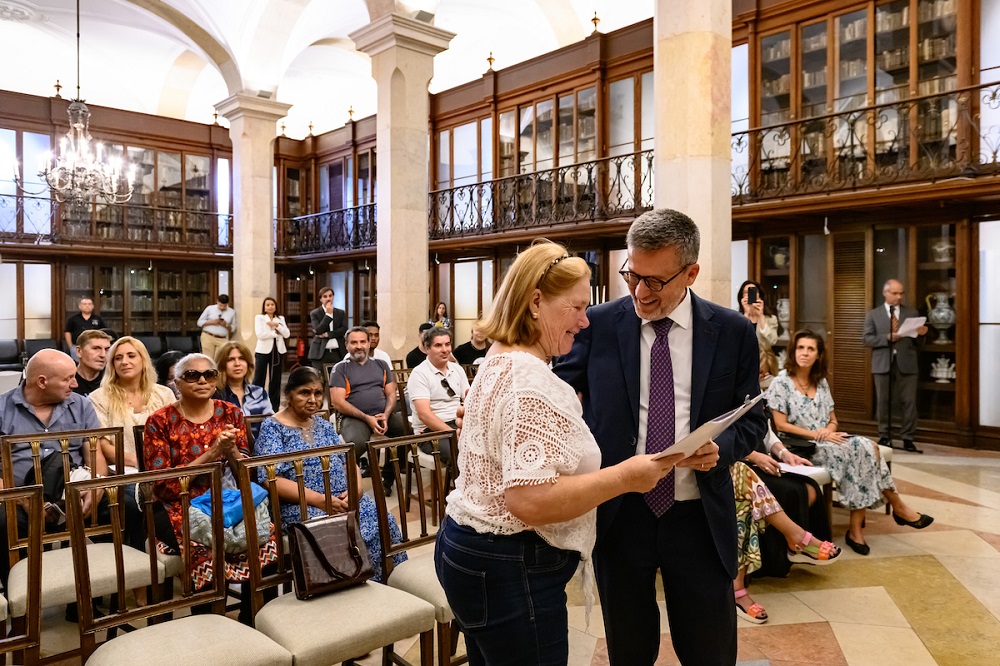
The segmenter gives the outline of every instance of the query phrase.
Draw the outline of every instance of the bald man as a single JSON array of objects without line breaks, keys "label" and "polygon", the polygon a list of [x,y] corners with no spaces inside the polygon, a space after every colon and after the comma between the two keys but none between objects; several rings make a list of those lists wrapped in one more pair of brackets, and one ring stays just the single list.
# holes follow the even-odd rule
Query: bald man
[{"label": "bald man", "polygon": [[[93,429],[101,427],[94,408],[87,399],[75,393],[77,367],[69,355],[53,349],[38,351],[28,362],[23,384],[0,396],[0,435],[15,435],[59,432],[82,429]],[[79,438],[70,442],[70,458],[73,466],[88,466],[96,474],[107,475],[107,464],[99,446],[95,461],[90,460],[90,451]],[[26,476],[32,467],[30,444],[19,444],[12,448],[13,477],[16,486],[24,485]],[[8,552],[8,537],[5,512],[0,512],[0,555]],[[42,457],[59,454],[59,442],[55,440],[42,441]],[[0,556],[0,581],[6,587],[9,570],[9,558]],[[107,499],[99,496],[99,519],[103,524],[108,518]],[[18,506],[18,532],[27,533],[27,514]],[[85,515],[90,515],[93,501],[86,497],[83,506]],[[55,501],[46,492],[46,501]],[[126,514],[131,514],[126,503]],[[133,510],[138,515],[137,505]]]}]

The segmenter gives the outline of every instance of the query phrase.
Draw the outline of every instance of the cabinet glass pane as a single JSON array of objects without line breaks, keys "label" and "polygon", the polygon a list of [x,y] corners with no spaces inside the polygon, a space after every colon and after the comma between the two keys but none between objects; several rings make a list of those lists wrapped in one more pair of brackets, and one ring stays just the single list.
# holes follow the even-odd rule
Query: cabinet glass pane
[{"label": "cabinet glass pane", "polygon": [[159,151],[157,155],[157,177],[158,181],[157,202],[160,206],[176,208],[180,208],[182,204],[182,187],[181,154]]},{"label": "cabinet glass pane", "polygon": [[836,58],[837,66],[837,84],[835,94],[835,111],[839,112],[859,108],[865,105],[867,90],[867,10],[860,10],[837,17],[835,21],[838,41]]},{"label": "cabinet glass pane", "polygon": [[439,133],[437,150],[438,154],[437,179],[437,189],[446,189],[450,187],[451,169],[451,159],[450,144],[451,130],[446,130]]},{"label": "cabinet glass pane", "polygon": [[22,132],[23,165],[22,174],[27,190],[42,193],[23,200],[23,229],[26,234],[48,235],[51,231],[51,218],[53,211],[48,200],[49,193],[47,185],[42,182],[43,178],[39,176],[36,166],[46,162],[52,149],[50,135]]},{"label": "cabinet glass pane", "polygon": [[500,113],[498,130],[499,170],[498,176],[502,178],[516,174],[516,144],[515,111]]},{"label": "cabinet glass pane", "polygon": [[957,62],[956,57],[957,35],[957,0],[918,0],[917,56],[918,66],[918,94],[922,96],[931,95],[941,95],[922,102],[918,105],[920,150],[919,154],[920,166],[933,168],[950,162],[955,158],[956,128],[959,112],[957,100],[954,96],[943,95],[957,88]]},{"label": "cabinet glass pane", "polygon": [[634,81],[631,77],[611,82],[609,89],[609,150],[611,156],[633,153],[635,149],[635,114]]},{"label": "cabinet glass pane", "polygon": [[373,202],[372,177],[372,167],[370,153],[360,153],[357,158],[358,200],[358,205],[365,205]]},{"label": "cabinet glass pane", "polygon": [[0,263],[0,292],[12,296],[0,300],[0,338],[7,339],[17,339],[17,309],[16,296],[18,287],[17,282],[17,265],[12,263]]},{"label": "cabinet glass pane", "polygon": [[553,167],[554,141],[554,130],[553,103],[550,99],[536,105],[536,154],[535,171],[550,169]]},{"label": "cabinet glass pane", "polygon": [[593,87],[577,92],[577,162],[583,162],[590,161],[596,158],[596,92]]},{"label": "cabinet glass pane", "polygon": [[31,296],[24,299],[24,325],[25,339],[44,339],[52,337],[51,313],[51,264],[30,264],[26,263],[23,267],[24,283]]},{"label": "cabinet glass pane", "polygon": [[574,105],[575,99],[573,94],[558,97],[558,122],[559,166],[573,164],[575,161]]},{"label": "cabinet glass pane", "polygon": [[492,118],[485,118],[480,123],[480,160],[481,180],[486,181],[492,179],[493,175],[493,151]]},{"label": "cabinet glass pane", "polygon": [[532,171],[534,167],[534,106],[528,106],[519,109],[519,158],[518,162],[519,168],[519,173],[527,173]]},{"label": "cabinet glass pane", "polygon": [[1000,356],[1000,221],[992,221],[979,223],[979,305],[980,309],[979,316],[979,398],[980,424],[995,427],[1000,426],[1000,382],[996,381],[997,360]]},{"label": "cabinet glass pane", "polygon": [[477,182],[478,174],[477,124],[476,121],[454,128],[453,133],[454,187]]},{"label": "cabinet glass pane", "polygon": [[[0,128],[0,164],[8,165],[13,164],[20,165],[16,168],[21,170],[34,168],[30,165],[26,165],[21,161],[16,159],[16,132],[11,129]],[[14,173],[5,167],[0,172],[0,195],[16,195],[16,187],[14,183]],[[0,231],[10,231],[14,229],[9,222],[14,218],[11,214],[14,206],[9,206],[0,209]]]},{"label": "cabinet glass pane", "polygon": [[653,72],[650,71],[643,74],[640,81],[641,107],[640,132],[641,150],[651,150],[653,147],[653,141],[655,121],[654,80]]},{"label": "cabinet glass pane", "polygon": [[797,296],[795,324],[795,329],[808,328],[827,337],[828,326],[827,321],[828,297],[831,292],[825,277],[827,273],[827,236],[823,234],[811,234],[800,236],[799,245],[798,266],[807,268],[798,270]]},{"label": "cabinet glass pane", "polygon": [[790,68],[791,40],[789,31],[785,31],[762,38],[760,42],[761,50],[760,60],[761,64],[761,125],[766,126],[787,121],[790,116],[790,102],[791,80]]},{"label": "cabinet glass pane", "polygon": [[876,104],[890,103],[907,98],[910,78],[910,31],[909,0],[899,0],[879,5],[875,9],[876,30],[875,35],[875,80]]},{"label": "cabinet glass pane", "polygon": [[130,168],[134,170],[133,193],[129,203],[137,205],[151,205],[153,201],[153,196],[155,181],[155,159],[153,150],[131,146],[127,150],[127,158]]},{"label": "cabinet glass pane", "polygon": [[824,21],[802,27],[801,32],[801,102],[802,116],[807,117],[817,116],[825,113],[827,102],[827,82],[828,42],[827,25]]},{"label": "cabinet glass pane", "polygon": [[301,171],[297,168],[286,168],[285,173],[286,176],[285,181],[286,215],[289,217],[296,217],[302,214],[300,194],[301,190],[300,185]]},{"label": "cabinet glass pane", "polygon": [[185,158],[185,206],[186,210],[205,211],[210,210],[210,168],[211,160],[208,156],[193,155],[187,154]]},{"label": "cabinet glass pane", "polygon": [[[883,302],[883,288],[887,280],[892,279],[898,280],[904,283],[905,292],[913,292],[913,285],[905,284],[908,273],[908,251],[909,247],[907,229],[877,229],[874,233],[874,257],[873,268],[874,272],[872,284],[871,303],[875,306]],[[903,302],[914,307],[918,306],[915,293],[904,293]]]},{"label": "cabinet glass pane", "polygon": [[910,301],[926,319],[930,330],[918,345],[918,410],[922,418],[950,422],[954,420],[955,391],[955,377],[967,369],[956,367],[955,329],[959,322],[969,319],[968,313],[956,313],[956,296],[955,230],[953,225],[931,225],[917,228],[917,283],[912,291],[915,301]]}]

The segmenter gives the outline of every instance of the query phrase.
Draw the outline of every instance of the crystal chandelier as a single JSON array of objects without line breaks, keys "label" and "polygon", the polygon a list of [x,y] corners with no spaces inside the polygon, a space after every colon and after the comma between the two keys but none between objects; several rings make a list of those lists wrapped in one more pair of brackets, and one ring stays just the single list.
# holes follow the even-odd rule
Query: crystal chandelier
[{"label": "crystal chandelier", "polygon": [[[77,95],[68,108],[69,132],[60,140],[58,154],[46,158],[38,175],[48,186],[57,202],[76,206],[86,206],[98,197],[110,204],[117,204],[127,202],[132,195],[135,170],[133,166],[126,175],[122,170],[122,161],[120,157],[107,155],[102,143],[94,141],[89,132],[90,111],[80,96],[80,0],[76,2],[77,33]],[[25,191],[19,175],[15,171],[15,179],[20,189]]]}]

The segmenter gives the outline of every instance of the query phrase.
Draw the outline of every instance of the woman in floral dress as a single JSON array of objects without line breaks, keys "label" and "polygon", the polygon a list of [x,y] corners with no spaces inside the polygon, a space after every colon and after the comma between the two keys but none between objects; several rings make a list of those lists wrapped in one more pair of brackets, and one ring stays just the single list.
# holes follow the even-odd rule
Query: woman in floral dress
[{"label": "woman in floral dress", "polygon": [[[338,445],[344,443],[333,424],[314,415],[321,409],[324,393],[321,375],[313,367],[301,366],[290,374],[284,390],[287,405],[272,417],[265,420],[255,441],[254,453],[259,456],[301,451],[316,447]],[[373,498],[363,494],[359,502],[358,515],[361,534],[374,566],[373,580],[383,582],[382,552],[376,507]],[[301,521],[298,490],[295,480],[295,471],[291,462],[277,465],[277,491],[281,500],[281,518],[284,526]],[[307,506],[309,518],[326,515],[323,475],[319,458],[307,458],[303,464]],[[335,511],[347,511],[347,482],[345,470],[345,455],[332,457],[330,476]],[[394,518],[390,515],[390,533],[394,543],[401,541],[402,535]],[[407,559],[406,553],[399,553],[392,558],[396,566]],[[266,470],[260,469],[259,483],[266,483]],[[360,471],[356,470],[359,488],[361,484]]]},{"label": "woman in floral dress", "polygon": [[[147,419],[143,442],[144,461],[147,471],[157,471],[224,460],[230,465],[225,474],[235,483],[235,476],[229,476],[238,459],[249,456],[242,414],[238,407],[221,400],[213,400],[218,372],[213,361],[204,354],[189,354],[176,363],[175,370],[181,400],[155,412]],[[182,532],[182,509],[179,481],[171,480],[154,483],[154,493],[166,510],[172,529],[157,529],[158,547],[163,553],[178,553]],[[212,580],[212,550],[207,546],[192,542],[192,581],[196,590],[206,587]],[[244,583],[249,580],[250,571],[244,554],[226,556],[225,571],[227,581]],[[261,566],[269,565],[278,559],[274,534],[260,551]],[[192,499],[209,490],[209,482],[205,478],[191,481],[189,492]],[[241,603],[240,622],[251,624],[249,594],[243,594],[246,604]]]},{"label": "woman in floral dress", "polygon": [[845,538],[848,545],[858,554],[867,555],[871,549],[865,541],[862,527],[866,509],[875,509],[887,502],[892,506],[894,520],[898,524],[921,529],[931,524],[933,518],[912,509],[904,502],[896,490],[891,474],[875,443],[869,439],[839,431],[832,397],[827,380],[827,363],[823,338],[808,329],[795,333],[784,369],[769,387],[767,402],[771,409],[778,432],[816,442],[816,452],[811,458],[812,462],[827,469],[837,486],[840,504],[851,511],[849,528]]}]

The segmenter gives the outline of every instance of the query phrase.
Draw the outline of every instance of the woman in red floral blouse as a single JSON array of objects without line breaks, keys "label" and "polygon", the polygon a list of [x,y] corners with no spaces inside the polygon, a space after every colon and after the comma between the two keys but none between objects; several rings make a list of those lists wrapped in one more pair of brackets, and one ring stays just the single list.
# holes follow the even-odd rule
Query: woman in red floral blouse
[{"label": "woman in red floral blouse", "polygon": [[[153,413],[146,422],[143,451],[146,470],[156,471],[225,460],[231,469],[235,469],[236,461],[250,455],[244,427],[243,416],[239,408],[225,401],[213,399],[218,372],[213,361],[204,354],[190,354],[178,361],[175,367],[176,384],[180,393],[180,400]],[[157,535],[161,552],[179,552],[178,544],[182,534],[182,511],[179,483],[175,480],[154,483],[154,493],[164,506],[173,530],[159,529]],[[212,552],[209,547],[192,542],[192,579],[195,589],[202,589],[212,581]],[[247,582],[250,573],[245,554],[227,556],[225,565],[226,579],[231,582]],[[276,548],[273,532],[270,539],[260,553],[262,567],[276,561]],[[192,481],[189,488],[191,499],[208,491],[208,481],[203,478]],[[249,604],[242,604],[239,621],[251,624]],[[248,601],[250,595],[244,593],[243,598]],[[229,477],[230,468],[224,474]]]}]

